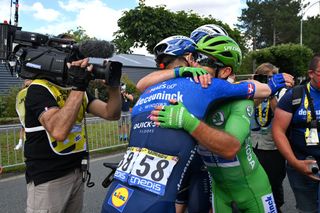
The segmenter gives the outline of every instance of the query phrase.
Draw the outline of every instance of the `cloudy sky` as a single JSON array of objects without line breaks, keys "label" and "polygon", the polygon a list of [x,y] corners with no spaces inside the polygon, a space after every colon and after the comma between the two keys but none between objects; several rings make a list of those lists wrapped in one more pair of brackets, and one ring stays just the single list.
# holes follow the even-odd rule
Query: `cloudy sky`
[{"label": "cloudy sky", "polygon": [[[77,26],[82,26],[86,31],[89,36],[93,36],[101,39],[112,40],[114,32],[118,29],[117,25],[117,21],[122,15],[123,11],[131,9],[138,5],[138,0],[60,0],[56,1],[48,0],[19,0],[19,25],[25,31],[29,31],[56,35],[71,29],[76,29]],[[237,23],[237,18],[241,13],[241,9],[245,7],[245,0],[202,0],[200,5],[198,1],[190,0],[145,0],[146,4],[151,6],[160,5],[166,5],[171,11],[184,10],[188,11],[192,10],[200,15],[207,16],[210,14],[215,18],[220,20],[228,24],[232,27]],[[10,0],[0,0],[0,21],[10,20]],[[320,7],[314,6],[307,10],[307,15],[318,14]],[[14,5],[12,11],[11,19],[13,24]],[[310,0],[312,3],[318,0]]]}]

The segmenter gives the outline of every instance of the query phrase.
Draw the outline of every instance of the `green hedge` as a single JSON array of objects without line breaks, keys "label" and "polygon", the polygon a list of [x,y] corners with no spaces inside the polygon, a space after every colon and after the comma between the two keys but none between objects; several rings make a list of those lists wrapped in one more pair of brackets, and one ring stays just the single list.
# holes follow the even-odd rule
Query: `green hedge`
[{"label": "green hedge", "polygon": [[20,89],[20,88],[15,86],[10,89],[7,95],[1,96],[0,97],[0,118],[4,118],[17,117],[17,114],[15,108],[16,96]]}]

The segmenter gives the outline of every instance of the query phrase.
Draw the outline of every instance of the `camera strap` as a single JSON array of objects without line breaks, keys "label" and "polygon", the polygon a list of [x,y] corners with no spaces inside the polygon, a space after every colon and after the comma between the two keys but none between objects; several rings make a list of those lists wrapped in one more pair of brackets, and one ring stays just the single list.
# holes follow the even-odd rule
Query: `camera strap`
[{"label": "camera strap", "polygon": [[84,157],[81,162],[82,180],[83,182],[87,182],[86,185],[90,188],[94,186],[96,184],[93,182],[91,182],[91,174],[89,170],[90,160],[89,148],[88,137],[87,130],[86,119],[86,115],[85,110],[83,110],[83,114],[85,135],[86,151],[86,155]]}]

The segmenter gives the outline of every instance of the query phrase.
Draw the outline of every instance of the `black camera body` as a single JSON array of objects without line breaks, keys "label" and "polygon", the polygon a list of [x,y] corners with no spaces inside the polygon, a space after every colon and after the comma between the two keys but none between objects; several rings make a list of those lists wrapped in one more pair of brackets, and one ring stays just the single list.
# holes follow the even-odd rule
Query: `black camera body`
[{"label": "black camera body", "polygon": [[21,27],[17,27],[7,24],[0,24],[0,60],[10,62],[14,61],[14,68],[11,66],[11,72],[16,71],[21,78],[28,79],[47,79],[62,86],[67,86],[68,81],[68,71],[67,62],[79,60],[88,57],[100,57],[98,58],[92,58],[88,63],[93,65],[92,76],[90,80],[95,79],[103,79],[111,86],[119,86],[117,80],[122,71],[122,63],[115,61],[109,61],[104,58],[113,56],[113,48],[110,44],[106,45],[107,41],[93,41],[85,43],[81,47],[81,44],[76,44],[73,40],[50,37],[46,35],[31,32],[21,31]]},{"label": "black camera body", "polygon": [[267,75],[259,74],[255,74],[253,77],[253,79],[258,81],[262,83],[268,83],[269,80],[269,76]]}]

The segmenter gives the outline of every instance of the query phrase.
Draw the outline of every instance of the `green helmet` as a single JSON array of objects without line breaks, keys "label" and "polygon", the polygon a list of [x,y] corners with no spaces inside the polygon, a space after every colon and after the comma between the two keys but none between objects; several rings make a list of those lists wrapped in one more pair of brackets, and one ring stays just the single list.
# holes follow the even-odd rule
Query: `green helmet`
[{"label": "green helmet", "polygon": [[242,58],[242,54],[240,49],[237,43],[232,39],[230,37],[221,35],[222,36],[212,36],[208,35],[199,40],[196,50],[204,54],[209,55],[215,58],[226,66],[230,66],[235,74],[241,65]]}]

